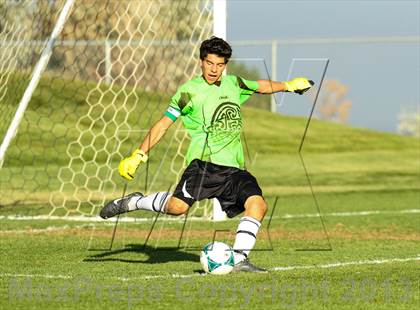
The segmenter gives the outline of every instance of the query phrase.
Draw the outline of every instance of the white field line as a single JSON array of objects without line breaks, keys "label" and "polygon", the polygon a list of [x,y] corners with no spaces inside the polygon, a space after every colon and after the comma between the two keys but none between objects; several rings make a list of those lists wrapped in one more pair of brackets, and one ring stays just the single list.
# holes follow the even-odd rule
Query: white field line
[{"label": "white field line", "polygon": [[87,225],[68,226],[70,225],[56,226],[49,226],[45,228],[39,228],[41,229],[35,228],[20,229],[10,230],[0,230],[0,235],[15,234],[36,234],[50,232],[54,232],[63,231],[71,229],[80,229],[85,228],[94,227],[94,224],[85,224]]},{"label": "white field line", "polygon": [[[406,214],[413,214],[420,213],[420,209],[407,209],[405,210],[394,211],[380,210],[366,211],[344,212],[321,213],[321,214],[316,213],[298,214],[287,214],[280,216],[273,216],[273,219],[282,219],[305,218],[311,218],[323,216],[326,217],[341,217],[356,216],[379,215]],[[0,216],[0,220],[24,221],[41,220],[55,220],[81,222],[94,222],[111,223],[116,221],[116,218],[107,219],[106,221],[98,216],[70,216],[66,217],[58,216],[45,216],[47,215],[31,216],[8,215],[6,216]],[[153,221],[155,218],[144,218],[124,217],[120,217],[119,222],[131,223]],[[170,217],[168,216],[161,219],[166,221],[183,222],[185,217]],[[189,217],[189,220],[196,221],[210,221],[206,218],[196,217]],[[236,220],[234,219],[226,219],[229,220]]]},{"label": "white field line", "polygon": [[[403,262],[420,261],[420,254],[414,257],[402,258],[376,259],[374,260],[365,260],[344,262],[340,262],[317,265],[303,265],[274,267],[269,269],[269,271],[281,271],[317,269],[330,269],[348,266],[363,265],[377,265],[382,264]],[[178,274],[156,275],[148,275],[140,277],[110,277],[107,279],[111,279],[123,281],[134,281],[152,279],[184,278],[189,278],[194,277],[205,276],[205,274],[197,273],[193,274]],[[76,279],[81,277],[79,276],[64,275],[58,274],[59,275],[43,274],[24,274],[0,273],[0,278],[15,277],[40,278],[55,279]]]},{"label": "white field line", "polygon": [[[68,217],[50,216],[0,216],[0,220],[24,221],[43,220],[56,220],[80,222],[95,222],[103,224],[105,226],[113,226],[117,218],[110,219],[105,221],[99,217],[75,216]],[[13,234],[26,234],[30,233],[33,234],[51,232],[63,231],[71,229],[78,229],[95,227],[95,224],[84,224],[86,225],[68,226],[70,225],[56,226],[49,226],[45,228],[35,228],[8,230],[0,230],[0,235]],[[406,209],[408,210],[392,211],[370,211],[348,212],[335,212],[322,214],[322,216],[337,217],[365,216],[370,215],[395,214],[411,214],[420,213],[420,209]],[[283,219],[306,218],[314,218],[319,217],[319,214],[313,213],[315,214],[286,214],[282,216],[273,216],[273,219]],[[125,218],[120,218],[119,222],[131,223],[152,221],[154,218],[133,218],[127,217]],[[176,217],[165,217],[164,221],[183,221]],[[210,220],[197,217],[190,217],[191,220],[196,221],[208,221]],[[227,219],[229,221],[236,219]]]},{"label": "white field line", "polygon": [[28,278],[36,278],[55,279],[72,279],[75,277],[68,275],[61,275],[39,274],[20,274],[6,273],[2,273],[1,275],[0,273],[0,278],[3,277],[3,278],[10,277],[15,278],[19,277]]},{"label": "white field line", "polygon": [[353,265],[361,265],[380,264],[396,262],[420,261],[420,254],[417,254],[417,257],[401,258],[383,259],[369,260],[365,260],[345,262],[329,263],[329,264],[302,266],[295,266],[275,267],[270,270],[277,271],[295,270],[304,269],[328,269],[332,268],[343,267]]},{"label": "white field line", "polygon": [[[382,210],[366,211],[344,212],[321,213],[321,216],[338,217],[358,216],[375,215],[381,215],[404,214],[409,214],[420,213],[420,209],[405,209],[407,210],[391,211]],[[297,218],[307,218],[320,217],[320,214],[316,213],[312,214],[286,214],[280,217],[280,218],[284,219]]]}]

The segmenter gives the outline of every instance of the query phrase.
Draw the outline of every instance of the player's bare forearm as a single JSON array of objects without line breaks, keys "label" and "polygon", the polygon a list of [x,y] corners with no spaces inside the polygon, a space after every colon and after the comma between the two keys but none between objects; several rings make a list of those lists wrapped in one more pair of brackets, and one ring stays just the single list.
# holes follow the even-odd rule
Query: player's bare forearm
[{"label": "player's bare forearm", "polygon": [[280,82],[268,80],[259,80],[257,81],[259,86],[257,90],[257,93],[266,94],[270,94],[278,92],[282,92],[286,91],[286,87],[284,82]]},{"label": "player's bare forearm", "polygon": [[175,122],[169,118],[170,117],[165,116],[152,126],[149,132],[144,139],[142,145],[141,143],[140,149],[146,153],[148,153],[151,148],[156,145],[165,134],[170,126]]}]

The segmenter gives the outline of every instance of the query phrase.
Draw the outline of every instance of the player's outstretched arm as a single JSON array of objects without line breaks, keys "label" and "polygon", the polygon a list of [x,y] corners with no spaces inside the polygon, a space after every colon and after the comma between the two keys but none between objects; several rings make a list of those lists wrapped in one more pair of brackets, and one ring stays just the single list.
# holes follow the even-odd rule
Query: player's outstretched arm
[{"label": "player's outstretched arm", "polygon": [[140,148],[144,153],[148,153],[150,149],[160,141],[160,140],[165,134],[169,128],[174,122],[172,119],[167,116],[163,116],[159,121],[154,124],[147,135],[144,139],[142,144],[141,144]]},{"label": "player's outstretched arm", "polygon": [[141,164],[147,162],[148,158],[147,154],[152,147],[157,144],[160,140],[165,134],[168,128],[175,122],[165,115],[164,117],[154,124],[147,135],[144,139],[139,149],[136,149],[130,156],[123,159],[120,163],[118,168],[120,175],[124,178],[128,180],[134,179],[135,172]]},{"label": "player's outstretched arm", "polygon": [[268,80],[257,80],[259,86],[256,93],[269,94],[280,92],[292,92],[302,94],[311,88],[314,84],[314,82],[304,77],[299,77],[293,79],[289,81],[281,82],[272,81]]}]

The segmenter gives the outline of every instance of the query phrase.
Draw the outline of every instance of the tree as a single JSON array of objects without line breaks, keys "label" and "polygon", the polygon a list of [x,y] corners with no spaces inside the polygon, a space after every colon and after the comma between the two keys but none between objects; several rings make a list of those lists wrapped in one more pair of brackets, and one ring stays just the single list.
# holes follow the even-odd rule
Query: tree
[{"label": "tree", "polygon": [[[348,87],[343,84],[339,81],[335,80],[326,80],[323,84],[323,88],[320,95],[319,102],[318,116],[322,119],[336,121],[340,123],[347,123],[349,115],[349,111],[352,105],[352,102],[346,98],[348,91]],[[312,93],[312,96],[315,96],[315,93]]]}]

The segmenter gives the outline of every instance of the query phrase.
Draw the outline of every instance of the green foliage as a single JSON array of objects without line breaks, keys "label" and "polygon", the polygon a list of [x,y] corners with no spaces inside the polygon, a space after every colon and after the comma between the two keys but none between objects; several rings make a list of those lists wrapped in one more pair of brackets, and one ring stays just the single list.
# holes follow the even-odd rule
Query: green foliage
[{"label": "green foliage", "polygon": [[[4,250],[0,254],[2,265],[0,281],[0,304],[2,308],[55,309],[65,307],[69,309],[119,309],[123,307],[160,309],[221,308],[237,309],[245,306],[249,309],[276,308],[316,309],[415,309],[419,301],[418,252],[418,220],[413,214],[401,212],[418,202],[418,192],[408,191],[337,194],[323,194],[319,196],[333,251],[296,251],[296,249],[325,247],[328,243],[318,218],[283,218],[285,214],[297,215],[316,212],[308,207],[311,197],[299,195],[280,198],[270,228],[271,244],[267,236],[267,220],[259,232],[255,251],[250,256],[252,263],[272,270],[267,274],[231,274],[224,276],[200,276],[199,248],[212,240],[215,229],[219,229],[218,241],[232,243],[236,229],[237,219],[217,223],[188,220],[181,247],[177,247],[183,224],[160,218],[146,246],[143,244],[154,221],[119,224],[112,250],[108,250],[113,231],[113,224],[54,221],[25,221],[1,220],[0,241]],[[333,216],[332,213],[363,211],[379,211],[378,214],[352,216]],[[271,269],[282,266],[284,270]]]}]

